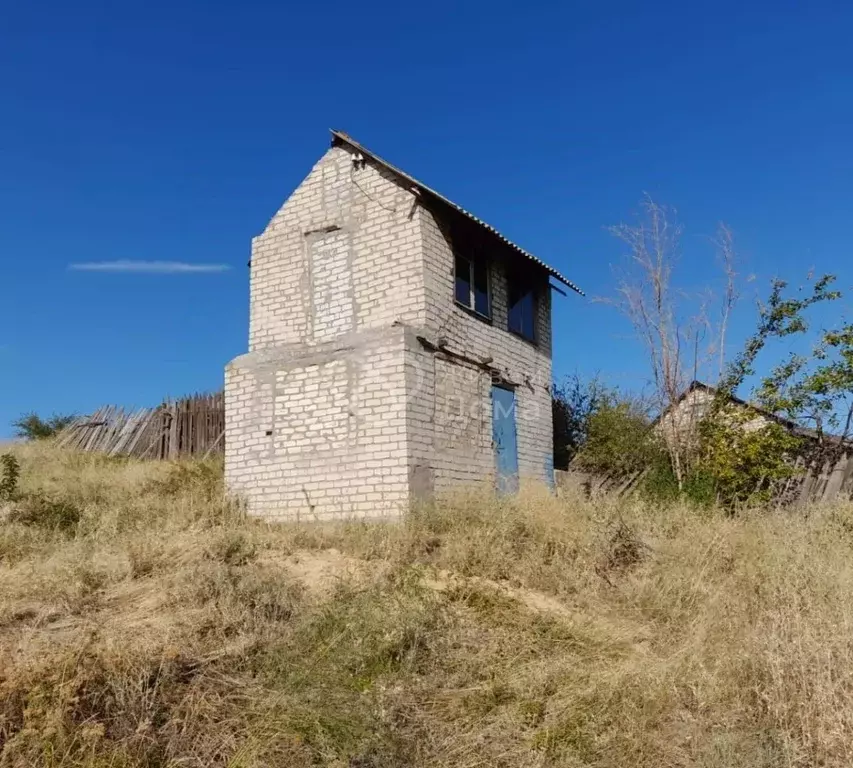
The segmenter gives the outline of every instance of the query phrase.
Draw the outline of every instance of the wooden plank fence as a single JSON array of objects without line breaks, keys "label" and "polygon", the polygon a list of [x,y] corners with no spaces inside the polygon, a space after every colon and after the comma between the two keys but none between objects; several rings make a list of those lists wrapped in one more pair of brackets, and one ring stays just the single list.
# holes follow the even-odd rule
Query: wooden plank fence
[{"label": "wooden plank fence", "polygon": [[[779,489],[776,499],[782,506],[803,506],[813,503],[853,499],[853,447],[850,453],[846,453],[832,463],[827,462],[806,467],[798,463],[798,473],[786,481],[784,488]],[[619,496],[628,496],[637,489],[646,473],[637,472],[624,476],[597,475],[571,467],[567,470],[556,470],[555,475],[558,488],[578,490],[589,496],[608,494]]]},{"label": "wooden plank fence", "polygon": [[212,394],[200,394],[164,403],[158,407],[129,410],[107,405],[93,414],[76,419],[57,438],[58,445],[86,452],[100,452],[111,456],[122,455],[154,459],[173,459],[192,456],[201,457],[224,451],[224,394],[220,392]]}]

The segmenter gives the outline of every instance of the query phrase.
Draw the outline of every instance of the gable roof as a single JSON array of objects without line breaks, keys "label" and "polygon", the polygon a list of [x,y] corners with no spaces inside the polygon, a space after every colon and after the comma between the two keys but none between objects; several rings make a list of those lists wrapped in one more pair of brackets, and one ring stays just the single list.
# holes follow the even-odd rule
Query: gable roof
[{"label": "gable roof", "polygon": [[549,266],[538,258],[511,241],[491,226],[471,213],[434,190],[383,159],[360,144],[345,133],[332,129],[332,146],[346,145],[359,152],[370,159],[409,186],[415,188],[421,196],[440,203],[473,222],[496,237],[517,252],[543,269],[550,275],[581,295],[585,295],[581,289],[555,269]]},{"label": "gable roof", "polygon": [[[849,443],[849,440],[844,440],[839,436],[819,432],[814,429],[803,426],[792,420],[774,413],[766,409],[730,394],[729,401],[735,404],[749,409],[755,413],[779,424],[796,436],[815,441],[822,440],[835,443]],[[713,395],[717,394],[718,388],[694,379],[674,405],[679,404],[691,393],[697,390],[703,391]]]}]

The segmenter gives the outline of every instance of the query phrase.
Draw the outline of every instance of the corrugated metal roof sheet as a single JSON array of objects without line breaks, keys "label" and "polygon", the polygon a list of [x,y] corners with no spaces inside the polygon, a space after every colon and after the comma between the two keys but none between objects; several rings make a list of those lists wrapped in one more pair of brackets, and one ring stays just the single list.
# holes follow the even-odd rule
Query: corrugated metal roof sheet
[{"label": "corrugated metal roof sheet", "polygon": [[491,233],[519,253],[544,269],[552,276],[566,285],[581,295],[585,295],[579,287],[565,277],[558,271],[505,237],[493,227],[473,214],[393,165],[389,163],[353,139],[348,134],[332,129],[333,144],[343,143],[362,153],[395,175],[417,188],[419,192],[433,197],[474,222]]}]

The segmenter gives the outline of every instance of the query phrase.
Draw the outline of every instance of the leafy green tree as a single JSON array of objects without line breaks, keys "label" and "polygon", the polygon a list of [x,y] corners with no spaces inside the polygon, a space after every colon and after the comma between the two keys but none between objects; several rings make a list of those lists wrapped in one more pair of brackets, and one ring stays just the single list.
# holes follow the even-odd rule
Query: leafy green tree
[{"label": "leafy green tree", "polygon": [[610,395],[605,385],[597,377],[586,381],[576,374],[565,379],[559,384],[555,384],[552,399],[554,454],[554,464],[557,469],[567,469],[572,460],[587,440],[591,419],[607,401]]},{"label": "leafy green tree", "polygon": [[32,440],[52,438],[72,423],[77,416],[73,414],[55,414],[45,419],[32,412],[20,417],[12,423],[17,437]]},{"label": "leafy green tree", "polygon": [[[770,501],[777,493],[782,484],[797,473],[796,459],[802,449],[802,440],[777,422],[764,420],[749,407],[730,405],[716,413],[714,418],[704,420],[699,427],[700,440],[698,453],[691,474],[694,500],[715,501],[729,509]],[[708,497],[700,499],[703,493],[700,489],[707,489]]]},{"label": "leafy green tree", "polygon": [[844,439],[850,437],[853,424],[853,324],[848,323],[837,329],[825,331],[811,356],[793,354],[764,379],[758,392],[758,399],[764,407],[787,418],[813,427],[821,440],[826,436],[826,430],[830,429]]},{"label": "leafy green tree", "polygon": [[590,417],[588,422],[586,440],[580,448],[576,458],[577,466],[585,470],[611,476],[625,476],[644,470],[666,455],[665,449],[647,414],[636,403],[629,400],[621,400],[612,392]]},{"label": "leafy green tree", "polygon": [[[764,378],[756,393],[755,404],[764,411],[787,420],[789,424],[773,421],[749,406],[733,404],[731,398],[747,377],[754,375],[757,357],[770,340],[806,333],[809,328],[806,311],[815,304],[838,300],[842,293],[832,289],[836,277],[827,274],[815,282],[807,296],[785,296],[785,281],[773,281],[768,301],[760,306],[756,332],[747,339],[742,351],[728,368],[709,412],[699,426],[699,442],[692,470],[693,477],[706,480],[717,501],[730,508],[771,499],[783,483],[797,473],[796,462],[810,451],[809,443],[799,438],[792,427],[811,419],[820,430],[826,423],[837,424],[837,404],[853,393],[853,328],[846,326],[840,330],[824,333],[813,356],[793,355]],[[848,410],[847,429],[853,417],[852,402]]]},{"label": "leafy green tree", "polygon": [[[811,294],[804,297],[785,297],[784,292],[788,285],[786,281],[774,280],[771,286],[771,291],[767,304],[759,304],[759,317],[755,333],[747,339],[743,349],[727,369],[718,388],[713,410],[724,408],[738,389],[748,377],[755,374],[755,362],[759,354],[771,339],[788,337],[793,335],[806,333],[809,327],[804,312],[815,304],[834,301],[841,297],[841,292],[831,289],[836,280],[834,275],[825,275],[813,284]],[[788,376],[795,374],[797,370],[792,370]]]}]

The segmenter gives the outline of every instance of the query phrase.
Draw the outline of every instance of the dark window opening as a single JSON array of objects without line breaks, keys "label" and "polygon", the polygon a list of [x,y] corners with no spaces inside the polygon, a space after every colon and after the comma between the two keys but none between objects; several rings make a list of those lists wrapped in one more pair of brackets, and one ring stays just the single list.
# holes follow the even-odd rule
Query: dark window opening
[{"label": "dark window opening", "polygon": [[488,267],[484,260],[455,255],[455,299],[461,305],[487,318],[491,318]]},{"label": "dark window opening", "polygon": [[516,283],[512,279],[509,286],[508,305],[508,330],[531,341],[536,341],[536,294],[534,288],[524,283]]},{"label": "dark window opening", "polygon": [[471,298],[471,278],[470,273],[471,269],[469,260],[457,255],[455,258],[455,295],[456,301],[465,306],[470,306]]}]

